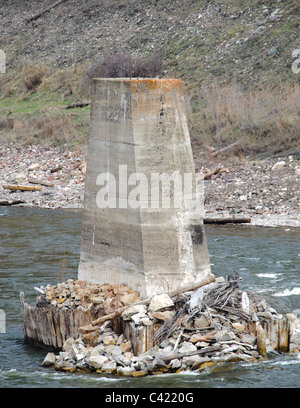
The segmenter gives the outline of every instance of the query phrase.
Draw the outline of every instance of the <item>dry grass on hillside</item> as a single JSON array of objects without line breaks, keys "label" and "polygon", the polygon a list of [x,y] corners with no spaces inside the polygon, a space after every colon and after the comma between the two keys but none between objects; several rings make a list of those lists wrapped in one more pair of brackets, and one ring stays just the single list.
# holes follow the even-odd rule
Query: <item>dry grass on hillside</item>
[{"label": "dry grass on hillside", "polygon": [[193,137],[194,146],[212,146],[216,148],[221,148],[239,140],[243,151],[247,154],[266,153],[275,154],[299,149],[300,139],[300,86],[289,87],[281,86],[274,89],[249,90],[245,91],[236,84],[222,86],[215,83],[200,89],[198,96],[198,101],[190,120],[191,133]]}]

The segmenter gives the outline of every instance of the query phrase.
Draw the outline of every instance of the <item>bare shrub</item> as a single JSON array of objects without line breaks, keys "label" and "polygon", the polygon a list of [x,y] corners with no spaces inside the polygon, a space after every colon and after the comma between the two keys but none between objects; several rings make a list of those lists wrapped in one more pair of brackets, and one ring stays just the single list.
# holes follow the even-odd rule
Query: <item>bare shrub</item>
[{"label": "bare shrub", "polygon": [[22,80],[27,90],[33,90],[41,83],[44,76],[46,72],[45,67],[41,64],[37,64],[33,62],[26,62],[23,66],[21,73]]},{"label": "bare shrub", "polygon": [[161,56],[157,53],[147,56],[141,57],[137,56],[133,56],[128,53],[122,52],[118,52],[113,54],[110,53],[106,53],[101,56],[98,61],[89,67],[84,76],[83,81],[83,86],[87,88],[88,92],[93,78],[147,78],[159,76],[163,68],[163,61]]}]

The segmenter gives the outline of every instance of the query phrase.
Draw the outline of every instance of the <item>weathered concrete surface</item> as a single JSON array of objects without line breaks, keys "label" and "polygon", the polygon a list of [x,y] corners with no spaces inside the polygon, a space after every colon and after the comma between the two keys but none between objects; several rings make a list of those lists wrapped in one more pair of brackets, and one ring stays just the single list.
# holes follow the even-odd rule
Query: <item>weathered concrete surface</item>
[{"label": "weathered concrete surface", "polygon": [[[201,279],[210,272],[210,266],[203,224],[203,198],[201,188],[196,188],[196,179],[185,110],[181,81],[172,79],[95,79],[94,84],[91,114],[91,123],[87,167],[82,235],[81,254],[78,277],[83,280],[100,283],[125,283],[138,290],[144,297],[164,291],[168,291]],[[157,177],[164,174],[175,179],[175,183],[156,183]],[[192,200],[185,201],[190,191]]]}]

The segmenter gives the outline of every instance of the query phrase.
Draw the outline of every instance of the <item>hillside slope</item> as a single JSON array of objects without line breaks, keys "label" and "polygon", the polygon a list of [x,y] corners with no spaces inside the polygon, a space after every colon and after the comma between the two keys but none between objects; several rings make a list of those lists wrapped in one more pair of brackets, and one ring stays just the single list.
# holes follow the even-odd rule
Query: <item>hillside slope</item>
[{"label": "hillside slope", "polygon": [[[224,105],[223,96],[229,92],[229,96],[235,98],[235,103],[248,100],[250,93],[259,92],[252,105],[267,97],[263,105],[271,107],[262,114],[268,117],[268,122],[275,120],[270,113],[274,108],[274,100],[286,109],[284,116],[288,123],[284,124],[279,117],[280,134],[286,134],[287,129],[292,128],[287,145],[279,147],[279,151],[295,149],[299,142],[299,129],[296,125],[299,121],[299,74],[292,73],[293,50],[300,48],[299,26],[300,6],[297,0],[242,1],[238,0],[211,1],[205,0],[125,0],[114,1],[110,0],[67,0],[31,23],[25,20],[56,2],[52,0],[5,0],[1,10],[1,49],[5,50],[7,57],[7,74],[1,75],[0,90],[2,96],[0,107],[0,122],[5,123],[9,107],[18,123],[28,118],[41,113],[43,109],[82,99],[83,93],[79,86],[83,71],[103,53],[123,51],[138,55],[146,55],[158,51],[164,58],[164,75],[183,79],[186,86],[186,95],[191,104],[191,131],[195,147],[205,144],[204,136],[220,147],[235,140],[249,130],[244,122],[250,111],[244,112],[245,116],[242,120],[227,110],[234,109]],[[46,66],[41,86],[28,93],[21,80],[21,70],[25,62],[29,60]],[[266,139],[275,127],[261,129],[262,119],[251,118],[249,138],[254,137],[246,150],[266,151],[273,141],[260,145],[257,138],[263,134]],[[223,104],[221,112],[227,111],[227,123],[219,123],[207,94]],[[88,110],[78,113],[77,124],[65,125],[65,133],[77,126],[86,127]],[[23,99],[40,104],[41,108],[26,113],[17,102]]]}]

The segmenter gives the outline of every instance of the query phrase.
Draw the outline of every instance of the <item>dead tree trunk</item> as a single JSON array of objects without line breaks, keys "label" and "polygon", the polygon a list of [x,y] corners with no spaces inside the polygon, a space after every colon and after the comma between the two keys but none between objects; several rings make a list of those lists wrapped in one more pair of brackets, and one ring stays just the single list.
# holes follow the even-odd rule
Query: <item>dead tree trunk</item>
[{"label": "dead tree trunk", "polygon": [[38,19],[39,18],[46,13],[50,11],[54,8],[61,4],[67,0],[59,0],[46,9],[45,9],[42,11],[27,19],[26,20],[27,23],[31,22]]}]

